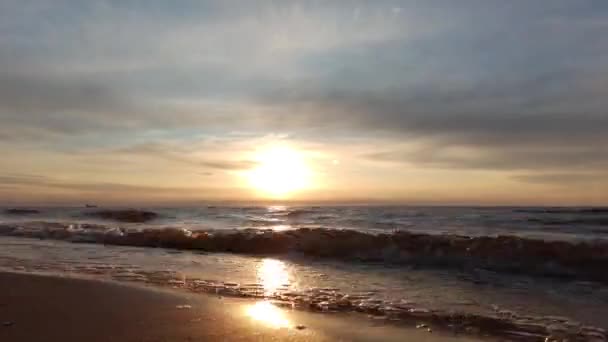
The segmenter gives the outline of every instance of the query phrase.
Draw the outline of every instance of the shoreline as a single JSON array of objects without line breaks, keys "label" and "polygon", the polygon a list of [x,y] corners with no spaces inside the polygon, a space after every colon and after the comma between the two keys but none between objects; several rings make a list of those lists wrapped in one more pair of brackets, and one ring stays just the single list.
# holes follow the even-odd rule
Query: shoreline
[{"label": "shoreline", "polygon": [[138,341],[142,342],[219,340],[226,341],[378,341],[400,341],[406,339],[429,342],[450,341],[480,341],[472,337],[464,336],[450,336],[446,334],[384,324],[372,321],[358,315],[338,314],[321,314],[282,309],[263,302],[202,294],[183,293],[175,290],[96,280],[33,274],[0,272],[0,341],[25,342],[42,340],[68,342],[75,341]]},{"label": "shoreline", "polygon": [[[189,269],[192,255],[177,253],[162,249],[146,249],[157,253],[128,253],[122,256],[135,261],[121,266],[120,259],[115,259],[114,245],[101,248],[97,245],[87,244],[54,245],[51,239],[32,246],[24,239],[9,240],[0,256],[0,261],[6,261],[0,269],[10,272],[38,273],[43,275],[77,277],[153,289],[160,289],[189,294],[206,294],[214,299],[219,295],[229,298],[223,304],[244,298],[248,304],[258,300],[273,300],[276,305],[297,311],[316,312],[323,317],[363,317],[367,322],[358,322],[355,326],[386,324],[411,330],[420,325],[428,325],[438,334],[469,336],[473,338],[514,338],[533,342],[557,335],[577,341],[592,337],[606,338],[605,322],[595,318],[603,316],[603,308],[594,312],[594,307],[586,307],[584,312],[573,316],[571,311],[557,311],[563,307],[573,308],[559,303],[547,312],[538,314],[526,312],[527,305],[536,306],[541,304],[556,305],[550,300],[535,302],[498,298],[498,302],[486,300],[485,305],[496,305],[487,311],[434,309],[411,299],[407,292],[400,296],[407,301],[379,301],[367,294],[362,292],[344,291],[330,283],[323,288],[315,283],[301,283],[298,290],[274,293],[270,295],[259,292],[265,281],[273,282],[282,280],[282,273],[296,275],[307,270],[298,268],[287,271],[280,268],[271,268],[273,274],[259,273],[267,267],[262,259],[253,262],[240,258],[231,259],[228,255],[221,257],[221,261],[215,257],[196,257],[195,270]],[[229,270],[234,269],[233,265],[241,265],[244,270],[255,271],[256,278],[237,278],[225,275],[226,264]],[[448,299],[458,294],[461,288],[457,283],[446,292],[436,292],[433,286],[426,296],[440,296],[447,293]],[[144,256],[156,265],[171,265],[177,269],[171,271],[145,266]],[[169,260],[184,259],[188,263],[164,264]],[[416,294],[416,288],[408,287],[410,293]],[[28,246],[24,249],[10,247],[17,246]],[[333,270],[321,270],[331,275]],[[215,267],[219,264],[220,274]],[[115,265],[108,268],[107,263]]]}]

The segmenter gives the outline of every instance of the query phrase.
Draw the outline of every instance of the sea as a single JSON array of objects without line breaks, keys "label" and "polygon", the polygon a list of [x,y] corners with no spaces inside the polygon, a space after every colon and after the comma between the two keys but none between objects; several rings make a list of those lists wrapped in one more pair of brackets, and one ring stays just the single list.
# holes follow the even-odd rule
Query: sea
[{"label": "sea", "polygon": [[233,296],[270,301],[275,305],[297,310],[310,310],[324,314],[359,313],[385,324],[408,324],[416,326],[433,326],[456,333],[498,337],[508,340],[537,341],[606,341],[608,325],[608,208],[586,207],[457,207],[373,206],[204,206],[187,208],[140,208],[54,207],[0,208],[0,270],[140,283],[228,297]]}]

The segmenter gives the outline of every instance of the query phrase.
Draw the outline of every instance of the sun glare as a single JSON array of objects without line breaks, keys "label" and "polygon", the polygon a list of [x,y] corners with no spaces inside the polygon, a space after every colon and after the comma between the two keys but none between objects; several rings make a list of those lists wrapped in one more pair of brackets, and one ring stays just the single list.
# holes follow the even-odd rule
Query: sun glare
[{"label": "sun glare", "polygon": [[265,196],[280,198],[285,197],[295,192],[306,188],[310,186],[310,170],[301,152],[290,147],[282,146],[275,146],[261,151],[256,154],[255,159],[258,165],[247,173],[247,177],[251,186]]}]

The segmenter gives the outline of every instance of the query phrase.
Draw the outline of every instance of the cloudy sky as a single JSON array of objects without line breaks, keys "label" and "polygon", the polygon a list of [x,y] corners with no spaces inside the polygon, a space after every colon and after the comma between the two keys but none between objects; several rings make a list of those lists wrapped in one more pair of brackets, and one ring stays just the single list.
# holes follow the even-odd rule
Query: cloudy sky
[{"label": "cloudy sky", "polygon": [[311,182],[282,200],[456,204],[608,204],[608,2],[604,0],[320,1],[52,1],[2,0],[0,8],[0,203],[193,203],[204,200],[258,200],[267,198],[243,177],[257,165],[256,155],[269,146],[289,146],[309,167]]}]

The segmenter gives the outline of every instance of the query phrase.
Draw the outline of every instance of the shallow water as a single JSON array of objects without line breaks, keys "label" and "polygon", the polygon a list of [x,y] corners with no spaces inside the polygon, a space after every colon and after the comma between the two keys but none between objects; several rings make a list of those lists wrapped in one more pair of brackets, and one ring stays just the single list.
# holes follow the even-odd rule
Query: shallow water
[{"label": "shallow water", "polygon": [[[565,329],[581,331],[584,324],[608,329],[608,287],[606,283],[489,271],[476,267],[458,268],[427,267],[419,264],[410,265],[363,261],[330,259],[291,253],[253,256],[224,253],[207,253],[172,249],[71,243],[64,241],[5,236],[0,238],[0,268],[7,270],[77,274],[126,281],[146,282],[153,285],[182,287],[190,290],[240,296],[264,297],[289,305],[320,311],[358,311],[393,319],[409,319],[434,323],[433,315],[444,318],[462,313],[514,323],[524,332],[539,332],[534,337],[554,335]],[[286,230],[308,227],[331,227],[376,233],[400,229],[436,234],[451,233],[475,236],[492,236],[503,234],[574,242],[596,240],[602,236],[604,211],[588,212],[584,210],[544,210],[533,208],[298,208],[273,207],[269,208],[235,208],[171,209],[155,210],[161,214],[160,219],[145,224],[129,224],[96,220],[83,216],[81,208],[61,209],[42,209],[40,214],[15,217],[4,216],[1,223],[21,226],[31,231],[72,224],[70,239],[83,232],[79,224],[101,224],[104,229],[181,227],[193,231],[217,228],[226,231],[244,228]],[[476,323],[467,318],[462,322],[451,318],[450,325],[461,323],[470,328],[483,328],[484,323]],[[579,222],[577,227],[557,224],[559,220],[566,222]],[[604,331],[591,329],[588,340]]]}]

